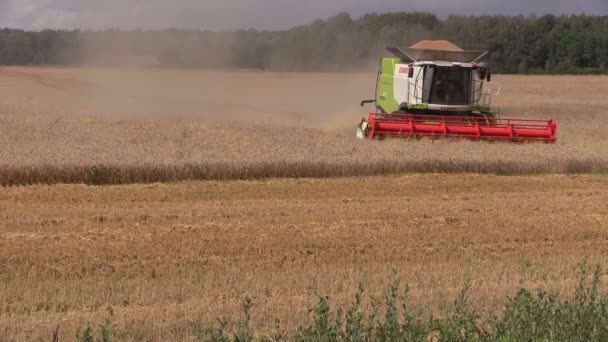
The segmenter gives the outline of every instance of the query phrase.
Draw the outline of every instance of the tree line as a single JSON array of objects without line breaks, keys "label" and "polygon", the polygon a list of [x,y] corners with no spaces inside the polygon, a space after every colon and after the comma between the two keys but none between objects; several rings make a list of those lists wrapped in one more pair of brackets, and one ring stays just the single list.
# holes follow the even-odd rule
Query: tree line
[{"label": "tree line", "polygon": [[176,67],[241,68],[284,71],[335,71],[367,69],[376,64],[379,57],[391,55],[384,49],[388,46],[407,46],[424,39],[447,39],[467,49],[488,50],[492,52],[489,61],[496,72],[525,74],[562,73],[608,73],[608,16],[576,15],[564,16],[450,16],[443,20],[429,13],[402,13],[370,14],[354,19],[348,14],[343,13],[327,19],[281,31],[240,30],[236,31],[183,30],[173,29],[148,31],[138,30],[125,31],[121,30],[55,30],[29,31],[10,29],[0,29],[0,65],[68,65],[95,64],[150,63]]}]

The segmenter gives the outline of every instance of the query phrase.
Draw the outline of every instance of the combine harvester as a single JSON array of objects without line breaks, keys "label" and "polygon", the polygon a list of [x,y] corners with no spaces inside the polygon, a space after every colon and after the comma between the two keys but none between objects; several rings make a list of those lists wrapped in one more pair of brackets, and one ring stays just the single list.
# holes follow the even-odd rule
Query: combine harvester
[{"label": "combine harvester", "polygon": [[357,129],[357,138],[409,137],[414,138],[424,137],[437,138],[449,137],[477,140],[510,141],[535,141],[553,143],[557,138],[557,125],[555,121],[517,118],[500,118],[491,107],[491,98],[500,94],[500,85],[491,82],[491,73],[486,64],[480,61],[489,54],[483,51],[466,51],[447,41],[422,41],[409,48],[387,48],[396,58],[382,58],[378,76],[375,99],[362,101],[361,106],[371,103],[376,104],[376,112],[370,114],[367,120],[363,119]]}]

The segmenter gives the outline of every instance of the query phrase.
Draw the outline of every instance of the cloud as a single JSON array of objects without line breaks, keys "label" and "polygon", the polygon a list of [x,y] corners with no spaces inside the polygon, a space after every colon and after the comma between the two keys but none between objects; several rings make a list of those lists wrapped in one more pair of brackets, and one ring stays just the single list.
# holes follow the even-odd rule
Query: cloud
[{"label": "cloud", "polygon": [[429,11],[443,16],[449,14],[516,14],[575,13],[608,14],[608,2],[604,0],[512,0],[508,1],[494,0],[287,0],[0,0],[0,26],[16,27],[32,29],[53,28],[163,28],[170,27],[224,29],[247,28],[286,28],[346,11],[355,16],[370,12],[403,11]]}]

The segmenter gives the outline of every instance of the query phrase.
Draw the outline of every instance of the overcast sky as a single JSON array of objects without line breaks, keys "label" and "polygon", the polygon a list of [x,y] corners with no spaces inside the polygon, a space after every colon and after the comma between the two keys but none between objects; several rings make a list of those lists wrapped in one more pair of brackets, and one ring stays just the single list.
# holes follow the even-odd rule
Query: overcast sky
[{"label": "overcast sky", "polygon": [[608,0],[0,0],[0,26],[31,29],[52,28],[164,28],[168,27],[222,29],[254,28],[263,29],[280,29],[310,22],[318,18],[324,18],[345,11],[356,17],[368,12],[414,11],[432,12],[440,16],[451,14],[530,14],[563,13],[608,15]]}]

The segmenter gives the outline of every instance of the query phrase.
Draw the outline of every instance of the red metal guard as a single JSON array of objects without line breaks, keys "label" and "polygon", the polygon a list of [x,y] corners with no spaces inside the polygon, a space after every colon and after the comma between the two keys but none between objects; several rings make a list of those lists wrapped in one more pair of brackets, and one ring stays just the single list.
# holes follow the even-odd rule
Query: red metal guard
[{"label": "red metal guard", "polygon": [[399,137],[425,137],[438,138],[451,137],[478,140],[519,141],[536,141],[554,143],[557,139],[557,125],[555,121],[549,120],[506,118],[494,118],[459,116],[418,115],[410,114],[390,114],[370,113],[368,120],[369,128],[367,136],[371,139],[378,136]]}]

